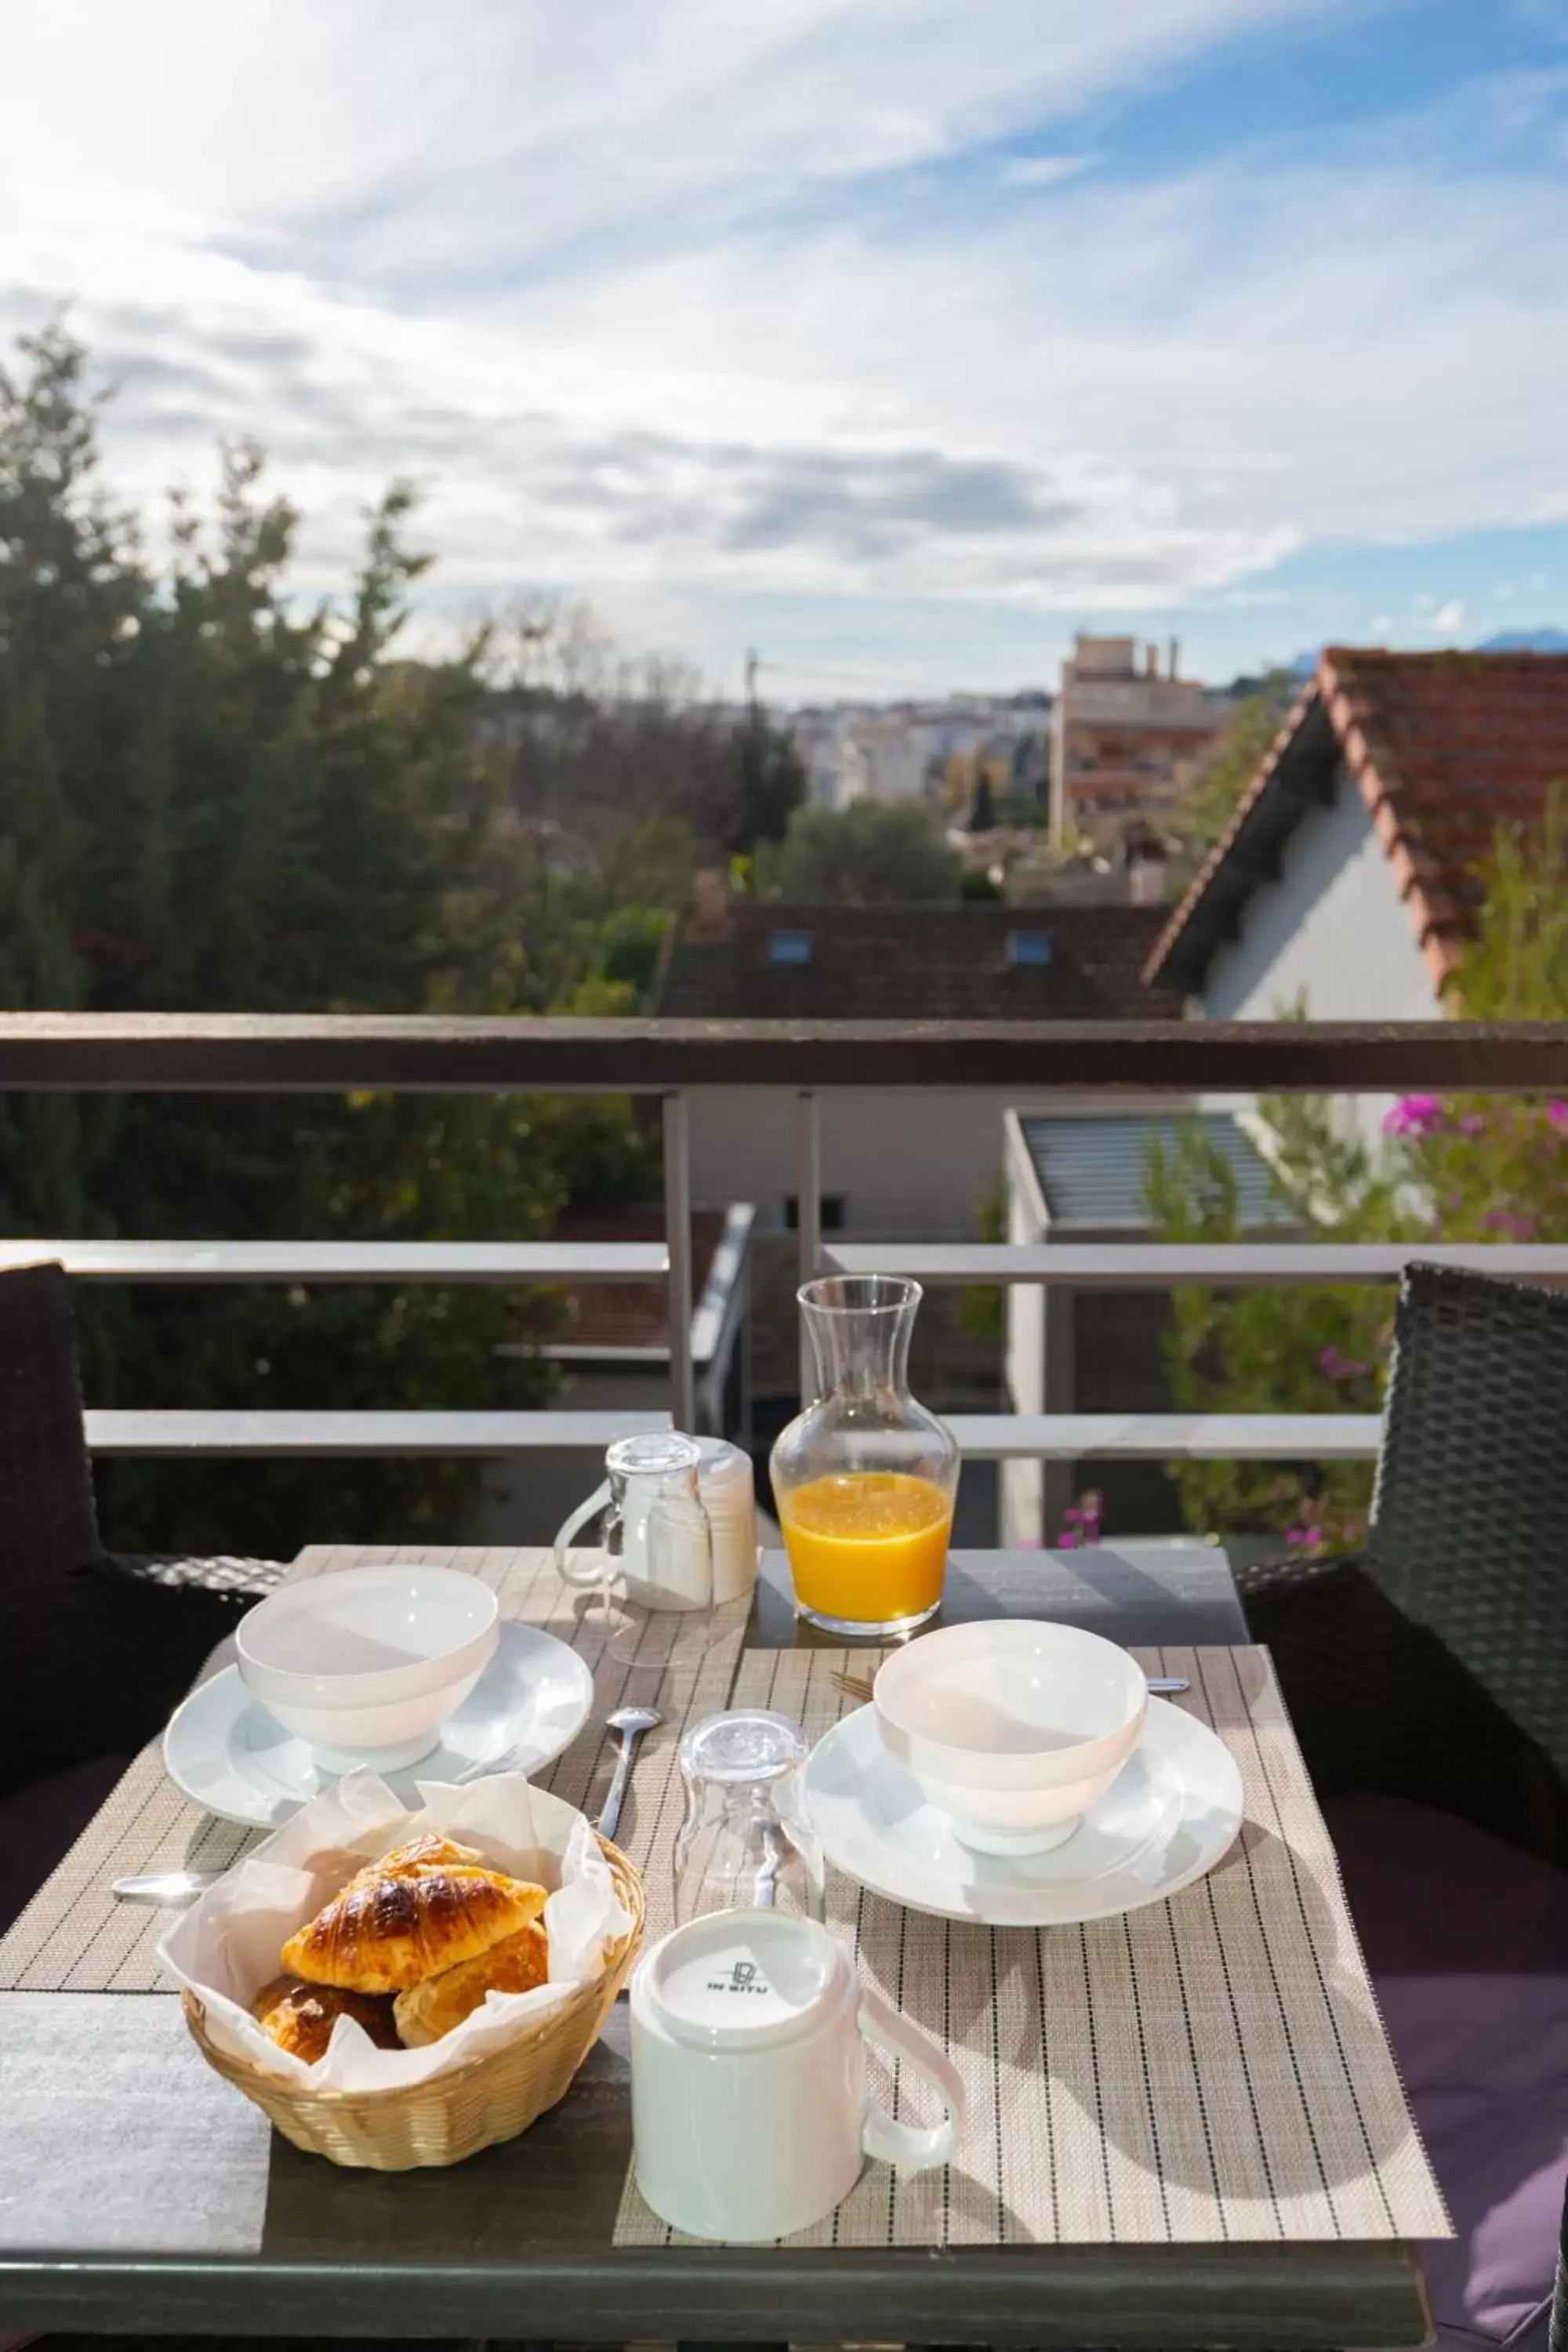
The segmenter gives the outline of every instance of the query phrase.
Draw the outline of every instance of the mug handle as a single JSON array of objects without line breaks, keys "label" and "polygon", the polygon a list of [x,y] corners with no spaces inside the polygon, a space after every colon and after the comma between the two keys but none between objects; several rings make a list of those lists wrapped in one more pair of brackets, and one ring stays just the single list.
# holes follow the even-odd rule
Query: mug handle
[{"label": "mug handle", "polygon": [[556,1534],[553,1544],[553,1564],[557,1573],[569,1584],[581,1590],[598,1586],[605,1581],[604,1566],[598,1563],[572,1565],[567,1552],[574,1538],[587,1523],[605,1508],[612,1496],[608,1480],[601,1483],[565,1521]]},{"label": "mug handle", "polygon": [[923,2128],[898,2121],[878,2102],[868,2099],[862,2136],[863,2152],[873,2158],[912,2169],[928,2168],[952,2160],[963,2136],[966,2101],[962,2078],[949,2058],[925,2032],[892,2007],[870,1987],[861,1987],[858,2021],[860,2032],[894,2051],[939,2093],[947,2112],[940,2124]]}]

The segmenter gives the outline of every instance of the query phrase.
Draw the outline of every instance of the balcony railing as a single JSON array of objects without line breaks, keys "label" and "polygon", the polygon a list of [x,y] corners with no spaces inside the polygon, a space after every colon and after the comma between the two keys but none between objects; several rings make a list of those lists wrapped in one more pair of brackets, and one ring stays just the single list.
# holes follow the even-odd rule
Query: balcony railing
[{"label": "balcony railing", "polygon": [[[1072,1290],[1392,1281],[1409,1256],[1480,1267],[1518,1279],[1568,1283],[1568,1246],[1501,1244],[1458,1247],[1262,1242],[1234,1245],[824,1243],[815,1209],[822,1195],[822,1135],[835,1096],[858,1087],[950,1095],[1002,1090],[1035,1108],[1060,1091],[1191,1099],[1226,1093],[1568,1092],[1568,1024],[837,1024],[550,1021],[386,1017],[0,1014],[0,1091],[639,1093],[663,1097],[665,1244],[99,1242],[30,1238],[0,1243],[0,1266],[58,1256],[77,1279],[138,1282],[441,1284],[662,1279],[668,1287],[671,1417],[689,1427],[694,1414],[689,1090],[773,1087],[797,1097],[793,1190],[803,1207],[797,1240],[803,1278],[825,1268],[913,1274],[926,1283],[1059,1286]],[[238,1454],[421,1453],[497,1455],[532,1446],[600,1446],[611,1434],[664,1424],[670,1416],[616,1412],[88,1412],[89,1440],[98,1451]],[[952,1424],[966,1454],[989,1457],[1355,1459],[1375,1454],[1379,1423],[1371,1415],[956,1415]]]}]

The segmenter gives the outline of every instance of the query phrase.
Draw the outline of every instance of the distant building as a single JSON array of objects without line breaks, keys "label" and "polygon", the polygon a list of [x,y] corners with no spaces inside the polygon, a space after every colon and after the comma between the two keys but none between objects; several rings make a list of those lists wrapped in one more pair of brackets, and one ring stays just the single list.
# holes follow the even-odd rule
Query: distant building
[{"label": "distant building", "polygon": [[1044,750],[1051,698],[1037,688],[1005,697],[959,695],[938,700],[805,706],[780,715],[807,772],[809,799],[816,804],[840,810],[861,799],[895,802],[939,797],[942,774],[948,761],[984,752],[1004,788],[1034,793],[1043,781]]},{"label": "distant building", "polygon": [[1007,867],[1007,893],[1012,903],[1020,906],[1102,905],[1125,903],[1157,908],[1164,898],[1170,853],[1164,837],[1144,819],[1134,817],[1110,829],[1104,847],[1062,854],[1042,846],[1039,834],[1026,836],[1030,847]]},{"label": "distant building", "polygon": [[915,801],[925,796],[927,782],[927,760],[921,733],[899,716],[855,721],[846,731],[841,805],[862,798],[882,803]]},{"label": "distant building", "polygon": [[[708,887],[672,939],[654,1008],[660,1016],[748,1020],[995,1021],[1059,1019],[1180,1019],[1180,994],[1143,983],[1139,973],[1161,929],[1161,910],[1125,904],[1024,909],[995,903],[787,907],[736,899]],[[977,1089],[950,1095],[856,1087],[826,1101],[823,1125],[824,1226],[868,1238],[973,1238],[980,1202],[995,1191],[1002,1167],[1002,1118],[1016,1093]],[[777,1089],[694,1091],[689,1108],[692,1181],[700,1198],[754,1201],[760,1232],[784,1229],[795,1219],[795,1098]]]},{"label": "distant building", "polygon": [[[1331,647],[1240,800],[1225,831],[1163,930],[1146,971],[1153,984],[1181,990],[1207,1018],[1258,1020],[1289,1015],[1304,997],[1309,1018],[1409,1021],[1438,1018],[1480,905],[1479,868],[1500,823],[1541,819],[1552,789],[1568,777],[1568,656],[1524,653],[1410,654]],[[1357,1097],[1362,1131],[1374,1133],[1390,1097]]]},{"label": "distant building", "polygon": [[1053,838],[1061,843],[1109,818],[1151,814],[1169,805],[1177,795],[1186,767],[1223,729],[1230,713],[1227,698],[1178,675],[1179,645],[1171,641],[1167,673],[1161,677],[1157,646],[1146,646],[1141,667],[1135,637],[1079,635],[1074,638],[1074,653],[1063,662],[1061,686],[1052,710],[1050,760],[1050,824]]}]

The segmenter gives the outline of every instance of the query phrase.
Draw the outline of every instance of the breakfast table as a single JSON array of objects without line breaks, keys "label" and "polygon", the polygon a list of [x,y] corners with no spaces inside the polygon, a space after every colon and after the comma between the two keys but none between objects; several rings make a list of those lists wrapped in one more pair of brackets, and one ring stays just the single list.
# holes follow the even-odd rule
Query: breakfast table
[{"label": "breakfast table", "polygon": [[[1056,1620],[1110,1635],[1153,1673],[1188,1677],[1190,1699],[1237,1753],[1247,1798],[1240,1842],[1207,1879],[1125,1918],[1040,1932],[927,1919],[841,1886],[830,1921],[969,2070],[973,2131],[964,2162],[912,2181],[875,2169],[826,2226],[775,2245],[695,2244],[652,2221],[631,2183],[626,2008],[621,2003],[565,2099],[521,2137],[451,2168],[394,2174],[340,2169],[292,2148],[201,2059],[156,1960],[159,1917],[112,1899],[110,1881],[134,1872],[228,1864],[256,1834],[200,1813],[147,1750],[0,1946],[0,2329],[521,2339],[1395,2347],[1430,2335],[1415,2241],[1444,2231],[1442,2203],[1408,2117],[1323,1830],[1265,1653],[1252,1649],[1223,1550],[1190,1542],[1131,1542],[1070,1552],[955,1553],[941,1622],[1013,1616]],[[289,1570],[300,1579],[406,1557],[468,1569],[494,1584],[506,1614],[584,1646],[596,1682],[594,1718],[542,1780],[592,1816],[603,1802],[615,1757],[602,1718],[626,1699],[657,1700],[667,1719],[640,1752],[618,1841],[647,1877],[650,1938],[668,1924],[668,1853],[681,1806],[675,1749],[686,1724],[733,1702],[777,1706],[818,1737],[851,1705],[836,1676],[862,1661],[795,1617],[783,1555],[766,1554],[751,1616],[681,1670],[596,1655],[584,1603],[540,1551],[313,1547]]]}]

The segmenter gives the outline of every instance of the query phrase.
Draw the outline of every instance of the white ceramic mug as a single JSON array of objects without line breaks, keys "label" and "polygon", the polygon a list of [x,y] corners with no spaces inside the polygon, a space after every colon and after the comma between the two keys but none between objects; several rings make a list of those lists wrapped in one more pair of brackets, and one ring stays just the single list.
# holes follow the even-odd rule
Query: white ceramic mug
[{"label": "white ceramic mug", "polygon": [[[645,1956],[634,1977],[630,1997],[635,2162],[641,2194],[659,2218],[691,2236],[741,2242],[773,2239],[808,2227],[833,2210],[854,2187],[867,2155],[917,2170],[951,2161],[963,2137],[963,2091],[957,2071],[934,2041],[857,1979],[850,1955],[823,1926],[807,1918],[762,1909],[712,1914],[677,1928]],[[890,2049],[939,2094],[945,2116],[930,2128],[898,2121],[867,2095],[864,2039],[867,2035]]]},{"label": "white ceramic mug", "polygon": [[707,1522],[707,1546],[665,1520],[654,1484],[637,1477],[636,1454],[642,1441],[624,1441],[610,1449],[607,1465],[630,1463],[617,1481],[608,1476],[565,1521],[554,1538],[554,1566],[566,1580],[584,1586],[605,1580],[603,1565],[573,1559],[570,1548],[613,1506],[616,1513],[616,1543],[619,1554],[614,1577],[633,1601],[645,1607],[689,1608],[707,1586],[708,1571],[700,1556],[710,1554],[711,1601],[721,1607],[748,1601],[757,1578],[758,1554],[753,1474],[750,1458],[740,1447],[714,1436],[673,1439],[674,1444],[696,1447],[697,1496]]},{"label": "white ceramic mug", "polygon": [[[672,1432],[616,1440],[605,1452],[606,1479],[562,1526],[553,1542],[554,1567],[565,1581],[582,1588],[620,1586],[628,1599],[645,1609],[681,1612],[711,1611],[714,1598],[711,1530],[700,1492],[700,1450],[695,1439]],[[569,1547],[595,1517],[604,1556],[574,1559]]]}]

